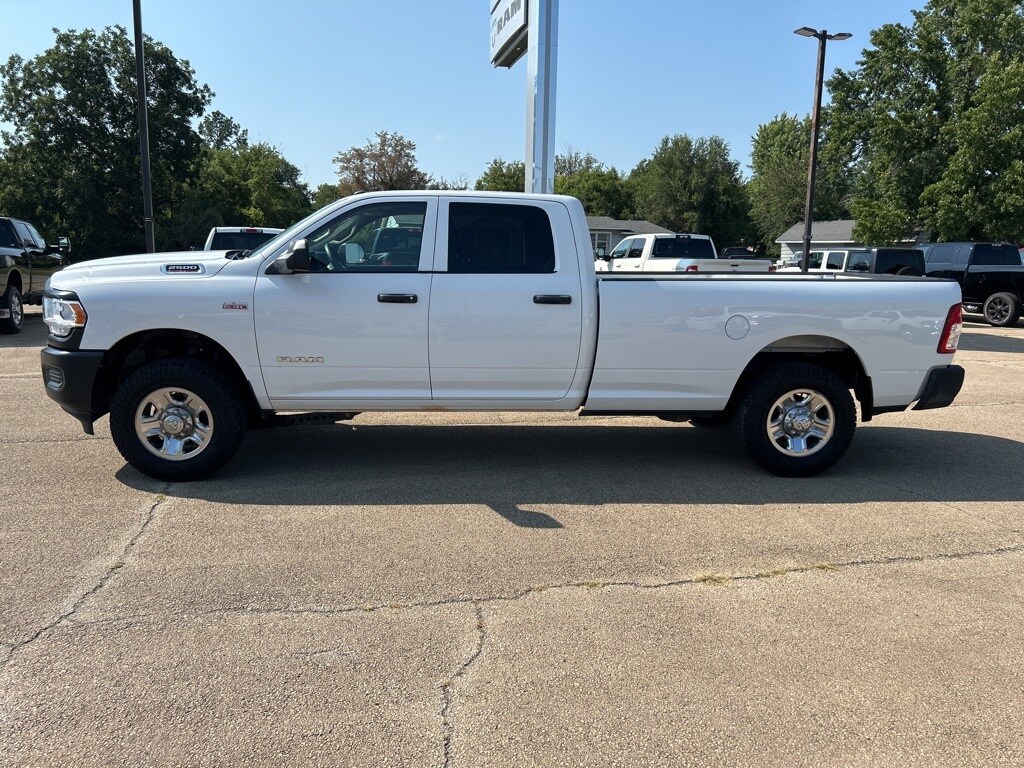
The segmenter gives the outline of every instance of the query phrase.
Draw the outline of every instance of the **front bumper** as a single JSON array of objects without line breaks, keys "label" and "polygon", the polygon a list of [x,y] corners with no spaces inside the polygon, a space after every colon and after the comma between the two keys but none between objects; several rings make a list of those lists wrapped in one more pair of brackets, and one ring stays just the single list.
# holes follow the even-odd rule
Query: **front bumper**
[{"label": "front bumper", "polygon": [[931,370],[926,381],[922,394],[917,403],[913,406],[913,410],[924,410],[945,407],[951,404],[961,389],[964,381],[965,370],[961,367],[954,365],[944,367]]},{"label": "front bumper", "polygon": [[64,350],[46,346],[40,353],[44,385],[47,395],[56,402],[68,413],[80,421],[86,434],[93,434],[93,422],[103,414],[96,409],[93,402],[94,385],[104,356],[104,351],[84,350]]}]

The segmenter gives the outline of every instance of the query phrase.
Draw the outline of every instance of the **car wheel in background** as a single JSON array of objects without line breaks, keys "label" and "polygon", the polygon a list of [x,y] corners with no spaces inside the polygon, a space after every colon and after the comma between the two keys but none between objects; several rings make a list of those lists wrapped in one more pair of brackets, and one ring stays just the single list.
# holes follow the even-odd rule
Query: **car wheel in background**
[{"label": "car wheel in background", "polygon": [[1015,325],[1020,316],[1021,307],[1018,298],[1009,292],[1000,292],[989,296],[984,303],[982,313],[989,324],[998,327],[1006,327]]}]

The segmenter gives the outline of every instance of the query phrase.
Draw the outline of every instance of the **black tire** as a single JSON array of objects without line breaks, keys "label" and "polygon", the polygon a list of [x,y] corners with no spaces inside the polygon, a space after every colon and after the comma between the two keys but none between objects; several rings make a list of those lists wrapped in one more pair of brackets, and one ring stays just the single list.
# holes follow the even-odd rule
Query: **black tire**
[{"label": "black tire", "polygon": [[[142,473],[159,480],[176,481],[196,480],[209,476],[230,460],[240,446],[246,429],[247,417],[242,398],[234,385],[213,366],[203,361],[184,358],[172,358],[148,364],[133,373],[120,385],[111,403],[110,424],[113,440],[124,459]],[[174,428],[183,421],[169,422],[165,417],[191,413],[179,440],[164,431],[170,422]],[[145,439],[135,425],[137,418],[153,425],[150,429],[160,433]],[[162,399],[157,396],[162,391],[171,392],[163,401],[167,406],[157,413],[154,404]],[[186,403],[186,395],[194,396]]]},{"label": "black tire", "polygon": [[[852,442],[856,424],[856,408],[850,391],[838,377],[827,369],[809,363],[791,362],[776,365],[763,372],[747,390],[737,411],[735,421],[740,445],[756,463],[773,474],[788,477],[806,477],[818,474],[833,466],[844,454]],[[821,437],[814,433],[793,437],[785,434],[774,440],[768,430],[769,419],[774,416],[781,418],[784,412],[779,403],[788,393],[801,392],[798,397],[789,401],[793,406],[789,412],[795,419],[812,412],[815,418],[810,425],[820,431],[822,423],[830,426],[827,434]],[[800,455],[799,440],[804,442],[804,455]],[[805,393],[816,395],[818,400],[807,397],[804,404]],[[800,427],[799,420],[791,426]]]},{"label": "black tire", "polygon": [[981,310],[986,322],[995,327],[1007,327],[1014,326],[1020,317],[1021,309],[1020,300],[1014,294],[1007,292],[999,292],[987,297]]},{"label": "black tire", "polygon": [[714,428],[727,426],[732,418],[730,413],[722,412],[714,415],[702,416],[691,416],[688,420],[692,426],[704,428]]},{"label": "black tire", "polygon": [[896,271],[895,275],[922,276],[922,272],[915,267],[911,266],[905,266]]},{"label": "black tire", "polygon": [[0,307],[10,311],[10,316],[0,319],[0,333],[7,334],[16,334],[22,330],[24,322],[24,306],[20,292],[16,286],[9,285],[0,300]]}]

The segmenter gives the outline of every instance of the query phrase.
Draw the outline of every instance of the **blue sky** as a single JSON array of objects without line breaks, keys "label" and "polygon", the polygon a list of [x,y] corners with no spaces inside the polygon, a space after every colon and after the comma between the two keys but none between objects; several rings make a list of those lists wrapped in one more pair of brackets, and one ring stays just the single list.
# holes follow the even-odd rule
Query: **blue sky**
[{"label": "blue sky", "polygon": [[[332,158],[338,152],[366,142],[377,130],[398,131],[416,143],[419,167],[436,176],[477,178],[491,159],[522,160],[525,153],[525,59],[508,71],[489,65],[489,0],[247,0],[142,0],[144,30],[191,63],[198,77],[217,93],[210,108],[222,110],[250,131],[250,138],[269,142],[300,168],[311,186],[336,179]],[[911,10],[925,6],[925,0],[618,0],[560,0],[556,132],[556,146],[592,152],[599,160],[627,172],[652,151],[665,134],[722,135],[747,174],[751,139],[758,126],[781,112],[807,114],[812,103],[816,42],[791,33],[800,25],[854,33],[853,40],[829,44],[826,69],[852,68],[869,42],[869,32],[887,22],[912,22]],[[120,24],[132,29],[132,0],[0,0],[5,35],[0,36],[0,61],[15,53],[29,58],[53,44],[52,27],[80,29]]]}]

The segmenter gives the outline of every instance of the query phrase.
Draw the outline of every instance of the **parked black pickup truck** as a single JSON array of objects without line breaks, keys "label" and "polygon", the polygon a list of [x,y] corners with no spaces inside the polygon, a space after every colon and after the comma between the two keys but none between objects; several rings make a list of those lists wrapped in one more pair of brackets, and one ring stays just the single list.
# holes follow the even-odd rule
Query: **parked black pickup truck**
[{"label": "parked black pickup truck", "polygon": [[1017,247],[1009,244],[977,243],[937,243],[917,246],[925,251],[926,276],[956,279],[961,286],[963,298],[963,311],[971,313],[982,313],[989,324],[1001,327],[1012,326],[1019,320],[1024,293],[1024,265]]},{"label": "parked black pickup truck", "polygon": [[57,246],[49,246],[30,223],[19,220],[0,216],[0,333],[19,333],[24,321],[23,304],[41,304],[45,282],[55,272],[67,264],[66,255],[70,250],[70,243],[67,238],[61,237]]}]

